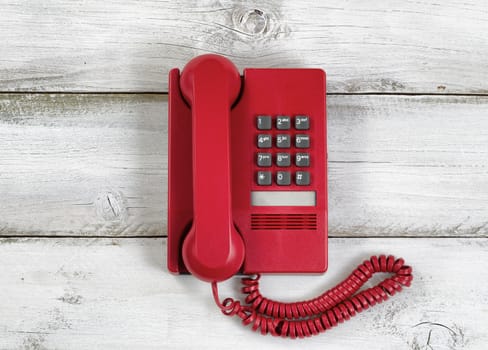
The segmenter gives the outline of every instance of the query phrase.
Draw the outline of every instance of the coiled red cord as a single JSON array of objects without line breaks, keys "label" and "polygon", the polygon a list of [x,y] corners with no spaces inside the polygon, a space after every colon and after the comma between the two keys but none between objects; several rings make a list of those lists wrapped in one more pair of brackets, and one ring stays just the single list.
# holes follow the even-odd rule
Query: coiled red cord
[{"label": "coiled red cord", "polygon": [[[402,290],[402,286],[410,286],[413,277],[411,267],[404,264],[403,258],[396,259],[392,256],[381,255],[372,257],[360,265],[342,282],[314,299],[291,303],[284,303],[268,299],[262,296],[259,290],[259,284],[260,274],[255,278],[247,277],[242,279],[243,286],[242,291],[247,295],[244,306],[237,300],[226,298],[221,304],[219,300],[217,282],[212,283],[212,290],[215,301],[225,315],[231,316],[236,315],[240,317],[244,326],[251,325],[253,331],[260,330],[261,334],[265,335],[269,333],[273,335],[294,338],[301,338],[316,335],[350,318],[360,312],[387,299]],[[375,286],[354,294],[377,272],[394,273],[392,277],[387,278]]]}]

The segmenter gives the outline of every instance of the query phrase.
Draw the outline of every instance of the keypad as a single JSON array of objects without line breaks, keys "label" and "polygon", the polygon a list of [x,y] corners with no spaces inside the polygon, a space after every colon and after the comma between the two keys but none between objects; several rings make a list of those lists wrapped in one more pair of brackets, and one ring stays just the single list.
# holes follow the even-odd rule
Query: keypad
[{"label": "keypad", "polygon": [[256,184],[260,186],[269,186],[275,184],[279,186],[288,186],[292,185],[303,186],[307,186],[311,184],[311,173],[304,168],[310,167],[311,161],[311,157],[307,150],[311,145],[311,138],[307,131],[311,129],[310,117],[306,115],[278,115],[274,116],[266,115],[258,115],[256,118],[256,130],[267,130],[267,133],[257,133],[256,146],[258,150],[256,153]]}]

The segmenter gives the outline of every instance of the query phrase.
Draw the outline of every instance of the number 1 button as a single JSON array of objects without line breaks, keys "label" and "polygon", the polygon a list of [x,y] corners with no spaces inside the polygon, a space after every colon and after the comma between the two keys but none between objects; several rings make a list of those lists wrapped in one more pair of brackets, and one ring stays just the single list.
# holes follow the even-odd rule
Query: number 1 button
[{"label": "number 1 button", "polygon": [[257,129],[262,130],[270,130],[272,125],[271,117],[269,116],[258,116],[257,119]]}]

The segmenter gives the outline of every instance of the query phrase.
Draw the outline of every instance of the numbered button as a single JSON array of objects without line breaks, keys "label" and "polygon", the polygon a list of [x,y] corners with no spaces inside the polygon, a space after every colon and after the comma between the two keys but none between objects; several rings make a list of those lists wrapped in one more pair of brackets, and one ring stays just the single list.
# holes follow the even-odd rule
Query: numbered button
[{"label": "numbered button", "polygon": [[257,174],[257,184],[260,185],[271,185],[272,181],[272,175],[270,171],[258,171]]},{"label": "numbered button", "polygon": [[271,148],[272,146],[272,140],[271,135],[265,134],[259,134],[257,140],[258,149],[259,148]]},{"label": "numbered button", "polygon": [[309,135],[303,134],[297,134],[295,137],[295,146],[298,148],[309,148],[310,146],[310,139]]},{"label": "numbered button", "polygon": [[286,134],[278,134],[276,140],[276,147],[281,148],[290,148],[291,144],[291,140],[290,135]]},{"label": "numbered button", "polygon": [[290,185],[291,181],[291,177],[290,172],[284,171],[278,171],[276,175],[276,181],[277,185],[283,186],[286,185]]},{"label": "numbered button", "polygon": [[262,130],[270,130],[272,126],[272,123],[271,116],[258,116],[257,119],[257,129]]},{"label": "numbered button", "polygon": [[301,171],[297,171],[295,175],[295,181],[296,185],[301,186],[305,186],[310,184],[310,174],[309,172]]},{"label": "numbered button", "polygon": [[295,129],[300,130],[308,130],[310,127],[309,117],[304,115],[299,115],[295,116]]},{"label": "numbered button", "polygon": [[295,156],[295,165],[301,167],[306,167],[310,166],[310,155],[307,153],[297,153]]},{"label": "numbered button", "polygon": [[276,128],[280,130],[286,130],[290,129],[291,125],[291,121],[289,116],[277,116],[276,121]]},{"label": "numbered button", "polygon": [[272,158],[271,153],[258,153],[257,156],[257,165],[261,167],[268,167],[272,165]]},{"label": "numbered button", "polygon": [[289,153],[277,153],[276,158],[276,165],[281,167],[285,167],[290,166],[291,162],[290,158],[291,158]]}]

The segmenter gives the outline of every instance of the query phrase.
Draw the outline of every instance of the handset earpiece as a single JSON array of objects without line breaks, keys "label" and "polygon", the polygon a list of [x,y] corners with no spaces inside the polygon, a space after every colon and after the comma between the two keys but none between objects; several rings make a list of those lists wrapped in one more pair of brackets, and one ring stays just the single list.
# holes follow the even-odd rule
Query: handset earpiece
[{"label": "handset earpiece", "polygon": [[231,208],[230,139],[230,113],[231,107],[238,97],[241,85],[239,72],[232,62],[221,56],[210,54],[200,56],[190,61],[183,70],[179,81],[182,94],[192,110],[192,158],[193,180],[193,223],[183,243],[182,254],[185,265],[192,274],[205,281],[214,282],[225,280],[237,273],[242,266],[245,250],[243,240],[234,227]]},{"label": "handset earpiece", "polygon": [[186,102],[193,107],[195,103],[195,90],[196,84],[200,83],[208,77],[208,80],[203,82],[204,86],[209,88],[214,87],[225,89],[224,96],[215,96],[223,99],[222,103],[231,107],[238,98],[241,87],[241,80],[239,72],[234,64],[229,60],[221,56],[213,54],[205,54],[197,57],[188,62],[185,66],[181,74],[180,81],[180,88]]}]

